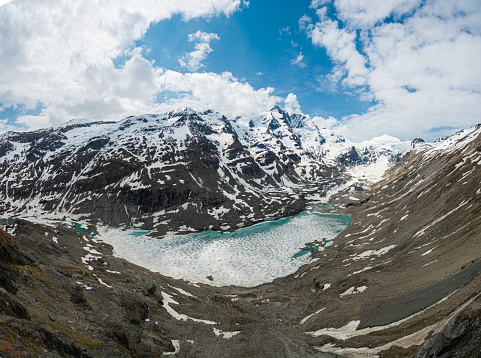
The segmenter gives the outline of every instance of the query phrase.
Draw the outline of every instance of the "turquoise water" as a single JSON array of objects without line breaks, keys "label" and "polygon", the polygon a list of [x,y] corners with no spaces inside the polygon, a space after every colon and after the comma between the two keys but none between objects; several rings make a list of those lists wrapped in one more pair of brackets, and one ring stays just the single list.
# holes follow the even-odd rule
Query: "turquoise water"
[{"label": "turquoise water", "polygon": [[81,232],[87,233],[88,234],[92,236],[94,236],[98,235],[98,232],[92,232],[85,228],[79,223],[73,222],[71,222],[71,226],[75,229]]},{"label": "turquoise water", "polygon": [[[331,244],[335,237],[350,224],[350,217],[345,215],[327,214],[307,210],[294,217],[265,222],[229,233],[205,232],[167,238],[159,240],[146,236],[147,231],[137,229],[103,235],[102,239],[112,245],[116,254],[149,269],[174,278],[220,286],[227,286],[231,285],[249,287],[272,281],[277,278],[286,276],[295,272],[299,267],[308,262],[313,252]],[[208,277],[214,278],[212,282]]]},{"label": "turquoise water", "polygon": [[138,236],[147,235],[151,233],[151,230],[135,229],[130,229],[129,231],[129,235],[134,236]]}]

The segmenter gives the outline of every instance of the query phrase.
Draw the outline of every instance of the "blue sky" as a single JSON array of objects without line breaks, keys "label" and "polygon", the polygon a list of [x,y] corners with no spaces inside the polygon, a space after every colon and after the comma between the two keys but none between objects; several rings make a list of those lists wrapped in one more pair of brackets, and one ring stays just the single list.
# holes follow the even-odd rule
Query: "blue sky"
[{"label": "blue sky", "polygon": [[[191,70],[180,65],[178,60],[187,52],[194,51],[194,43],[188,41],[188,35],[198,31],[216,34],[219,38],[210,42],[211,52],[202,63],[200,71],[217,73],[230,72],[236,77],[250,84],[255,88],[274,87],[279,96],[285,97],[290,93],[295,93],[305,112],[313,115],[341,117],[368,109],[370,104],[343,93],[335,93],[323,88],[318,77],[329,74],[332,64],[324,48],[313,45],[304,32],[300,30],[299,21],[302,16],[309,13],[316,14],[309,6],[310,1],[277,1],[277,6],[273,7],[270,1],[249,2],[249,6],[229,16],[219,16],[206,21],[202,19],[194,19],[185,23],[180,15],[175,16],[170,19],[152,25],[143,38],[137,41],[135,45],[145,49],[142,53],[145,58],[161,63],[164,67],[185,73]],[[296,62],[300,55],[303,60]]]},{"label": "blue sky", "polygon": [[11,130],[27,130],[58,125],[73,118],[120,119],[130,115],[166,111],[186,105],[200,110],[212,108],[230,117],[265,111],[277,104],[291,112],[303,112],[355,141],[387,133],[402,139],[423,137],[429,140],[481,122],[481,5],[479,0],[315,0],[310,1],[222,0],[105,1],[99,4],[92,0],[77,2],[62,0],[14,0],[0,2],[0,109],[0,132]]}]

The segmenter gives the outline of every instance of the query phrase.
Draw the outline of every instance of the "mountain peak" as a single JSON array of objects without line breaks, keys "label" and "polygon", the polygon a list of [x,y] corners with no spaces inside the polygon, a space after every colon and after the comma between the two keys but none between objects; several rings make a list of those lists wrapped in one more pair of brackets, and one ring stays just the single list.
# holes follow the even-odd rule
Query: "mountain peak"
[{"label": "mountain peak", "polygon": [[197,113],[195,110],[189,107],[185,107],[177,110],[174,110],[168,113],[168,117],[171,118],[186,115],[191,115]]},{"label": "mountain peak", "polygon": [[285,112],[280,106],[276,104],[270,111],[271,112],[276,112],[276,111],[282,114],[286,113]]}]

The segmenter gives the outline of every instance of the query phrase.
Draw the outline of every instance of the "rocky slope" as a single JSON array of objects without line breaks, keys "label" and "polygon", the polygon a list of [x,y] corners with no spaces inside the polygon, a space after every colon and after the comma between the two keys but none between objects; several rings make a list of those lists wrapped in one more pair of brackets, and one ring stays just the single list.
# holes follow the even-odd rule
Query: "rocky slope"
[{"label": "rocky slope", "polygon": [[50,227],[19,220],[5,224],[7,232],[0,232],[0,355],[7,357],[129,357],[162,356],[201,357],[478,357],[481,350],[479,338],[481,317],[480,295],[481,273],[481,197],[481,126],[459,133],[433,146],[422,146],[411,152],[370,192],[345,191],[331,198],[335,209],[352,215],[352,225],[335,240],[334,245],[315,253],[313,260],[293,275],[253,288],[224,287],[218,288],[166,278],[112,256],[111,248],[95,238],[60,225]]},{"label": "rocky slope", "polygon": [[326,128],[318,128],[309,117],[288,114],[276,106],[272,111],[252,116],[229,119],[213,111],[198,113],[189,108],[161,115],[149,115],[127,118],[120,122],[94,122],[75,120],[56,128],[24,133],[8,133],[0,137],[0,213],[9,216],[24,215],[80,220],[111,226],[133,226],[154,229],[159,236],[170,231],[229,230],[269,218],[290,215],[302,209],[308,201],[323,195],[332,187],[349,179],[345,169],[355,166],[377,163],[384,169],[397,161],[409,148],[409,144],[386,136],[367,142],[356,144],[334,134]]}]

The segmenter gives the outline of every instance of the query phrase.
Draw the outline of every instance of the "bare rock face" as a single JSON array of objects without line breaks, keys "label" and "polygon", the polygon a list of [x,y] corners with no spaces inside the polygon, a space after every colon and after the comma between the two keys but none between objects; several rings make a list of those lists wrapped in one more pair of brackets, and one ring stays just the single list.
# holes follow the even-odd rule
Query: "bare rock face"
[{"label": "bare rock face", "polygon": [[416,354],[414,358],[441,357],[478,357],[481,350],[481,306],[479,301],[475,301],[459,313],[456,317],[452,318],[444,328],[437,334],[433,337],[427,340]]}]

